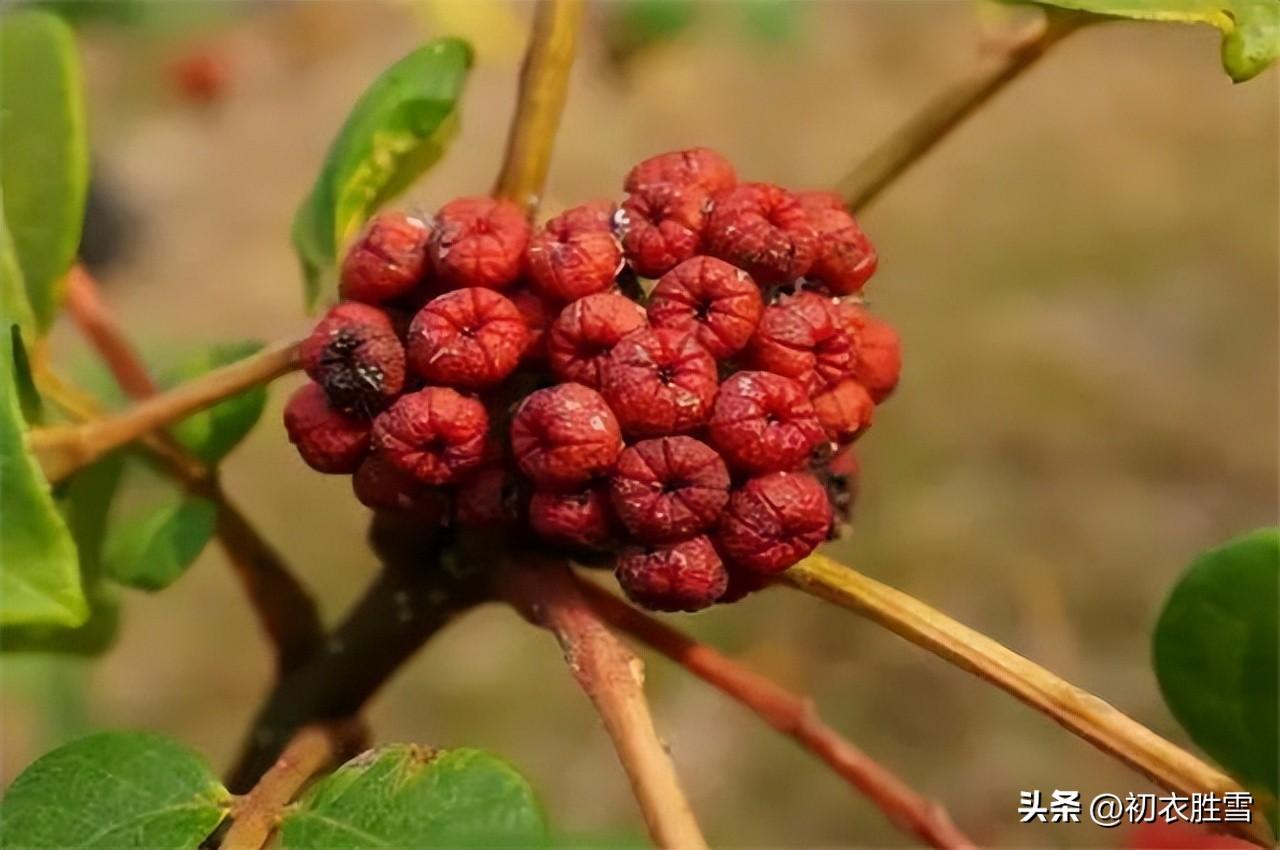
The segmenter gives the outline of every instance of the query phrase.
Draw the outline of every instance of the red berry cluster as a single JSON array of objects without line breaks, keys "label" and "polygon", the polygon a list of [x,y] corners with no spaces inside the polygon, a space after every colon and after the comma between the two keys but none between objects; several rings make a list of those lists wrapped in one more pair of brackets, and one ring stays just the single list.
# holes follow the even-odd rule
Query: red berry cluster
[{"label": "red berry cluster", "polygon": [[773,184],[739,182],[731,164],[713,150],[695,149],[645,159],[626,176],[622,204],[594,203],[570,209],[533,231],[518,206],[498,199],[466,198],[449,202],[429,221],[394,212],[378,215],[344,257],[341,302],[323,318],[302,347],[303,364],[312,380],[289,400],[284,422],[304,461],[321,472],[352,474],[355,496],[368,507],[419,517],[427,525],[529,532],[544,545],[615,554],[618,582],[633,601],[658,610],[697,610],[790,567],[831,535],[839,496],[829,482],[857,465],[847,447],[870,426],[874,407],[894,390],[900,370],[900,343],[894,330],[866,311],[859,294],[877,266],[876,251],[837,197],[824,192],[793,193]]}]

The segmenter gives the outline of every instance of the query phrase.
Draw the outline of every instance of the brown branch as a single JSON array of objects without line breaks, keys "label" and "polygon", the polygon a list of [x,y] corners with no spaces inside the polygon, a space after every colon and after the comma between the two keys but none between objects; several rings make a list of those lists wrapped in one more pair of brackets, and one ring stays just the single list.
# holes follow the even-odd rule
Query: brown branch
[{"label": "brown branch", "polygon": [[223,850],[258,850],[266,845],[277,826],[283,810],[316,774],[354,754],[368,735],[360,721],[340,721],[333,723],[307,726],[297,732],[276,761],[248,794],[236,801],[231,810],[233,820],[219,846]]},{"label": "brown branch", "polygon": [[143,399],[156,394],[158,389],[145,367],[142,360],[101,298],[96,282],[82,264],[77,263],[68,272],[66,287],[66,306],[74,322],[88,339],[106,364],[120,387],[131,399]]},{"label": "brown branch", "polygon": [[866,208],[879,194],[993,96],[1031,67],[1053,46],[1082,25],[1084,17],[1052,11],[993,60],[984,61],[978,68],[937,96],[878,146],[838,183],[835,189],[844,199],[849,209],[857,213]]},{"label": "brown branch", "polygon": [[[860,614],[955,665],[983,679],[1005,691],[1164,788],[1184,794],[1244,791],[1236,781],[1162,738],[1108,704],[979,633],[951,619],[914,598],[863,575],[824,556],[815,554],[794,566],[783,575],[784,581],[806,592]],[[1223,825],[1243,838],[1263,846],[1270,846],[1258,816],[1255,823]]]},{"label": "brown branch", "polygon": [[891,771],[882,766],[822,721],[811,701],[789,691],[767,677],[752,671],[708,645],[701,644],[661,621],[638,610],[594,584],[583,581],[578,586],[601,617],[611,625],[641,641],[753,711],[776,730],[794,739],[862,793],[898,827],[935,847],[951,850],[972,850],[976,845],[956,827],[941,805],[916,793]]},{"label": "brown branch", "polygon": [[517,106],[511,122],[503,163],[493,191],[495,196],[511,200],[523,206],[531,217],[537,210],[546,180],[556,133],[566,98],[570,71],[574,60],[577,37],[583,15],[584,0],[540,0],[536,6],[533,28],[521,73]]},{"label": "brown branch", "polygon": [[571,673],[598,711],[628,778],[652,838],[659,847],[692,850],[707,846],[678,780],[672,761],[656,732],[643,691],[643,663],[606,628],[582,594],[566,564],[551,562],[530,566],[507,564],[498,578],[497,592],[533,623],[551,631],[562,648]]}]

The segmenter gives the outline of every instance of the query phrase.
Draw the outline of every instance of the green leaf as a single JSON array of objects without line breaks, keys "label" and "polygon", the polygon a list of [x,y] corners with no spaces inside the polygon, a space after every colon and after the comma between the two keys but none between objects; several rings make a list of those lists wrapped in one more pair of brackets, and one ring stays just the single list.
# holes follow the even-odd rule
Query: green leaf
[{"label": "green leaf", "polygon": [[215,531],[217,510],[212,502],[196,496],[178,495],[176,500],[150,512],[141,518],[123,519],[114,524],[106,539],[104,559],[106,571],[112,578],[124,585],[149,591],[157,591],[167,587],[179,578],[199,555]]},{"label": "green leaf", "polygon": [[1213,25],[1223,33],[1221,54],[1224,67],[1234,81],[1243,82],[1261,73],[1280,56],[1280,0],[1012,0],[1114,18]]},{"label": "green leaf", "polygon": [[1178,583],[1166,603],[1155,630],[1153,652],[1155,670],[1167,705],[1194,741],[1248,787],[1277,794],[1280,783],[1280,744],[1277,740],[1278,678],[1280,667],[1280,628],[1276,619],[1280,591],[1280,529],[1270,528],[1244,535],[1199,556]]},{"label": "green leaf", "polygon": [[13,782],[0,805],[0,845],[9,850],[33,848],[197,848],[226,815],[231,798],[201,757],[175,742],[153,734],[109,732],[85,737],[52,751],[35,761]]},{"label": "green leaf", "polygon": [[520,847],[543,846],[546,840],[543,815],[527,782],[508,763],[474,748],[437,752],[411,745],[393,745],[361,755],[315,785],[283,820],[280,845],[285,848],[397,848]]},{"label": "green leaf", "polygon": [[12,241],[3,212],[3,187],[0,183],[0,316],[4,317],[5,327],[14,326],[20,335],[26,338],[35,338],[35,319]]},{"label": "green leaf", "polygon": [[291,236],[302,266],[308,310],[316,305],[332,278],[339,248],[356,233],[375,209],[402,190],[440,158],[457,127],[459,98],[472,62],[472,51],[464,41],[442,37],[415,50],[384,71],[360,97],[328,151],[324,165],[309,195],[295,214]]},{"label": "green leaf", "polygon": [[[190,451],[209,465],[216,465],[248,435],[263,413],[267,400],[266,386],[258,386],[245,391],[185,419],[173,426],[171,434]],[[161,376],[160,385],[169,387],[256,353],[264,346],[259,341],[242,341],[215,345],[180,359],[174,367]]]},{"label": "green leaf", "polygon": [[88,161],[83,96],[73,31],[56,15],[38,11],[18,11],[0,20],[0,185],[3,189],[3,208],[38,330],[47,328],[56,314],[61,296],[58,285],[75,257],[80,238],[88,180]]}]

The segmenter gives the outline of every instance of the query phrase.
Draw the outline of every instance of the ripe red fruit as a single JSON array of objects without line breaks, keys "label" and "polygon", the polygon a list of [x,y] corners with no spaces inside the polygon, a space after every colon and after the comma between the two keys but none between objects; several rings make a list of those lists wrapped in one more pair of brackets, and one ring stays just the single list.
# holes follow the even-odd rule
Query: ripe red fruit
[{"label": "ripe red fruit", "polygon": [[545,300],[527,289],[521,288],[510,292],[508,296],[519,312],[528,330],[528,337],[523,356],[532,359],[542,359],[546,357],[547,351],[546,333],[555,315],[552,309]]},{"label": "ripe red fruit", "polygon": [[536,490],[529,503],[529,523],[533,531],[545,541],[573,548],[598,550],[607,547],[612,538],[613,524],[607,497],[602,487],[596,486],[573,491]]},{"label": "ripe red fruit", "polygon": [[437,214],[429,244],[432,266],[439,281],[449,288],[476,287],[503,289],[513,284],[522,274],[524,267],[524,253],[530,238],[530,227],[521,209],[512,202],[484,197],[456,199],[444,205]]},{"label": "ripe red fruit", "polygon": [[812,404],[819,420],[829,439],[838,443],[846,443],[851,441],[871,426],[875,403],[866,389],[854,379],[845,379],[835,386],[813,397]]},{"label": "ripe red fruit", "polygon": [[810,292],[800,292],[766,308],[748,347],[748,361],[755,368],[792,378],[800,382],[811,392],[818,392],[837,383],[850,372],[854,364],[852,345],[842,326],[831,300]]},{"label": "ripe red fruit", "polygon": [[611,289],[622,264],[622,248],[611,230],[612,207],[595,204],[576,207],[548,221],[543,229],[534,235],[526,252],[532,287],[543,297],[562,303]]},{"label": "ripe red fruit", "polygon": [[763,311],[763,303],[758,287],[747,273],[717,258],[697,256],[683,262],[662,276],[651,295],[647,310],[650,321],[655,327],[665,327],[694,332],[698,341],[717,359],[728,359],[745,347],[756,327]]},{"label": "ripe red fruit", "polygon": [[305,372],[322,387],[335,407],[368,418],[401,393],[405,377],[405,353],[388,315],[375,307],[353,302],[338,304],[323,317],[300,347],[300,359]]},{"label": "ripe red fruit", "polygon": [[565,383],[533,392],[519,405],[510,427],[511,446],[519,468],[538,485],[551,488],[576,487],[610,471],[623,446],[617,419],[599,393],[581,384]]},{"label": "ripe red fruit", "polygon": [[396,468],[426,484],[439,485],[455,483],[485,460],[488,417],[482,403],[448,388],[428,387],[422,390],[404,395],[373,421],[373,449]]},{"label": "ripe red fruit", "polygon": [[874,273],[878,264],[878,256],[872,244],[855,219],[844,207],[838,195],[826,192],[806,192],[797,196],[818,236],[817,254],[807,277],[825,284],[829,291],[838,295],[858,293]]},{"label": "ripe red fruit", "polygon": [[642,329],[628,335],[614,347],[602,369],[602,393],[627,435],[638,437],[671,435],[688,431],[704,423],[707,419],[716,390],[718,377],[716,362],[691,333],[670,329]]},{"label": "ripe red fruit", "polygon": [[794,380],[767,372],[741,371],[727,378],[719,387],[708,424],[708,435],[713,445],[733,468],[753,473],[787,471],[801,465],[824,439],[824,433],[804,388]]},{"label": "ripe red fruit", "polygon": [[711,528],[728,501],[730,478],[724,462],[716,452],[701,441],[685,436],[675,436],[641,441],[623,451],[618,460],[610,484],[610,496],[615,512],[631,534],[642,541],[659,542],[682,539]]},{"label": "ripe red fruit", "polygon": [[733,186],[737,181],[734,167],[726,158],[711,149],[700,147],[656,155],[640,162],[629,171],[624,182],[625,191],[634,192],[652,184],[671,183],[682,185],[695,184],[711,193]]},{"label": "ripe red fruit", "polygon": [[717,530],[717,540],[721,550],[734,566],[766,574],[781,572],[809,554],[826,539],[832,523],[832,512],[825,489],[813,476],[803,473],[779,472],[751,479],[731,496],[728,508]]},{"label": "ripe red fruit", "polygon": [[378,455],[371,455],[362,462],[352,477],[352,488],[357,500],[371,509],[394,512],[411,516],[429,526],[441,523],[448,512],[448,500],[444,493],[428,486],[410,477]]},{"label": "ripe red fruit", "polygon": [[618,557],[616,575],[623,592],[634,602],[649,609],[661,611],[695,611],[711,606],[724,592],[728,583],[728,572],[708,537],[700,535],[690,539],[667,545],[627,547]]},{"label": "ripe red fruit", "polygon": [[616,293],[601,293],[583,298],[568,305],[553,322],[547,336],[548,358],[553,373],[562,381],[579,383],[594,389],[600,389],[603,364],[614,347],[624,336],[644,326],[646,322],[644,310],[632,300]]},{"label": "ripe red fruit", "polygon": [[852,375],[868,390],[877,405],[891,394],[899,382],[902,366],[900,337],[892,326],[870,313],[861,305],[854,303],[842,303],[838,309],[844,327],[853,343],[855,355]]},{"label": "ripe red fruit", "polygon": [[790,282],[804,276],[817,256],[818,239],[807,214],[794,195],[778,186],[765,183],[744,183],[713,195],[703,235],[706,252],[723,259],[745,270],[761,285]]},{"label": "ripe red fruit", "polygon": [[342,263],[340,290],[342,298],[372,304],[379,304],[409,295],[430,273],[427,246],[430,235],[429,227],[422,221],[399,212],[386,212],[375,216],[355,243],[348,250]]},{"label": "ripe red fruit", "polygon": [[465,388],[478,388],[499,382],[515,369],[528,343],[529,332],[518,309],[509,299],[489,289],[470,287],[445,294],[432,300],[418,312],[411,325],[408,337],[408,359],[414,371],[428,381]]},{"label": "ripe red fruit", "polygon": [[518,518],[520,497],[513,476],[502,465],[490,465],[470,474],[458,488],[454,499],[455,519],[460,525],[483,529],[492,529]]},{"label": "ripe red fruit", "polygon": [[625,256],[634,271],[642,277],[655,278],[697,253],[706,216],[705,209],[709,196],[706,190],[694,184],[658,183],[644,186],[632,193],[622,205],[617,218]]},{"label": "ripe red fruit", "polygon": [[355,471],[370,449],[370,426],[368,421],[344,414],[330,405],[325,393],[317,384],[308,382],[293,393],[284,410],[284,423],[290,442],[295,445],[304,462],[314,470],[330,474],[348,474]]}]

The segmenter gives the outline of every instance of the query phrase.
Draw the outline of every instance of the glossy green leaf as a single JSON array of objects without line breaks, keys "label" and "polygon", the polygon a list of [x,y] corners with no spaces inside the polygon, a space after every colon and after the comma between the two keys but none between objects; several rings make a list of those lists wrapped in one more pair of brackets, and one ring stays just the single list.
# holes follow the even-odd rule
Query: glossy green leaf
[{"label": "glossy green leaf", "polygon": [[527,782],[508,763],[474,748],[437,752],[410,745],[393,745],[359,756],[314,786],[284,819],[281,834],[282,848],[423,848],[536,847],[545,844],[545,826],[542,813]]},{"label": "glossy green leaf", "polygon": [[[267,401],[267,387],[258,385],[183,420],[171,428],[172,435],[189,450],[207,464],[216,465],[248,435],[261,417]],[[172,386],[256,353],[264,346],[255,340],[215,345],[180,359],[175,366],[162,374],[160,384],[166,387]]]},{"label": "glossy green leaf", "polygon": [[1165,604],[1154,634],[1153,652],[1155,671],[1168,706],[1192,739],[1247,787],[1269,791],[1274,797],[1280,789],[1280,743],[1277,738],[1280,631],[1277,618],[1280,596],[1280,529],[1270,528],[1244,535],[1199,556],[1183,576]]},{"label": "glossy green leaf", "polygon": [[214,534],[217,514],[216,506],[209,500],[181,493],[172,501],[138,518],[122,518],[114,523],[105,542],[104,562],[107,574],[121,584],[148,591],[162,590],[178,579],[194,561]]},{"label": "glossy green leaf", "polygon": [[339,249],[355,234],[377,207],[400,192],[441,157],[457,126],[459,99],[472,62],[472,52],[465,42],[445,37],[418,48],[383,72],[359,98],[329,149],[326,160],[311,191],[295,215],[291,236],[302,266],[308,309],[317,303],[331,283]]},{"label": "glossy green leaf", "polygon": [[0,803],[0,845],[8,850],[31,848],[197,848],[226,815],[231,798],[201,757],[179,744],[153,734],[112,732],[91,735],[54,750],[35,761],[15,780]]},{"label": "glossy green leaf", "polygon": [[1229,75],[1237,82],[1243,82],[1262,72],[1280,57],[1280,2],[1276,0],[1014,0],[1113,18],[1212,25],[1222,32],[1222,62]]},{"label": "glossy green leaf", "polygon": [[46,329],[56,314],[60,299],[60,282],[72,262],[80,240],[88,178],[88,156],[80,72],[73,32],[57,15],[25,9],[0,18],[0,185],[3,189],[3,208],[37,327]]}]

